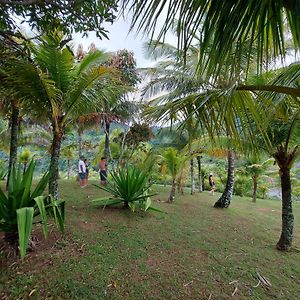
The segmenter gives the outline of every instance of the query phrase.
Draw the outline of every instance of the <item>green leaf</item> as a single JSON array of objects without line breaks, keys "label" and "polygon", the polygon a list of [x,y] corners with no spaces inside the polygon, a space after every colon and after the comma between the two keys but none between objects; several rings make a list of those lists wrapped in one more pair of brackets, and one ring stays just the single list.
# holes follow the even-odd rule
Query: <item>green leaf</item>
[{"label": "green leaf", "polygon": [[32,184],[33,174],[35,166],[35,162],[32,160],[29,165],[23,176],[21,183],[21,187],[22,185],[24,187],[24,191],[21,200],[19,208],[30,205],[29,204],[29,202],[32,198],[30,197],[30,193]]},{"label": "green leaf", "polygon": [[150,206],[148,209],[149,210],[150,210],[162,213],[167,213],[161,210]]},{"label": "green leaf", "polygon": [[64,234],[64,226],[65,208],[65,201],[63,201],[55,200],[51,194],[50,196],[48,196],[50,199],[50,204],[52,208],[52,211],[55,221],[59,228],[62,234]]},{"label": "green leaf", "polygon": [[47,217],[46,215],[45,200],[45,196],[37,196],[39,197],[35,197],[34,200],[36,203],[38,207],[42,223],[43,228],[43,232],[46,239],[48,235]]},{"label": "green leaf", "polygon": [[21,255],[21,259],[22,257],[23,259],[26,254],[27,247],[29,238],[32,230],[33,216],[34,211],[33,207],[24,207],[26,208],[21,208],[17,210],[17,221],[18,225],[19,243]]},{"label": "green leaf", "polygon": [[44,191],[48,183],[50,174],[49,172],[46,172],[41,179],[37,185],[31,196],[31,198],[34,198],[42,194]]},{"label": "green leaf", "polygon": [[94,199],[91,201],[93,205],[97,205],[106,206],[114,205],[122,203],[122,200],[121,199],[111,198],[104,197],[102,198]]}]

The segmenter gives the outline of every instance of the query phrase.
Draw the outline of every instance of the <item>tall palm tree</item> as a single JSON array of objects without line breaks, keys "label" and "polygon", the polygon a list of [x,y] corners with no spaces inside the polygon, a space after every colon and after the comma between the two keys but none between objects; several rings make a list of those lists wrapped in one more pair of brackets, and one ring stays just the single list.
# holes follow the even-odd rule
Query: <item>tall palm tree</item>
[{"label": "tall palm tree", "polygon": [[228,208],[231,202],[232,197],[233,193],[234,181],[234,170],[235,154],[233,150],[228,150],[228,157],[227,162],[228,160],[227,175],[226,186],[221,196],[218,200],[214,205],[215,208]]},{"label": "tall palm tree", "polygon": [[101,64],[102,52],[95,52],[87,56],[77,65],[72,52],[65,42],[62,34],[58,31],[41,38],[40,43],[31,47],[33,63],[25,61],[19,62],[11,72],[10,77],[19,93],[25,97],[30,105],[31,111],[36,118],[42,119],[51,124],[53,135],[51,150],[49,191],[56,199],[58,196],[58,163],[60,155],[61,144],[64,136],[67,125],[76,120],[78,116],[84,112],[96,111],[100,103],[105,101],[107,97],[119,92],[115,77],[114,82],[110,79],[117,73],[111,69]]},{"label": "tall palm tree", "polygon": [[274,120],[271,124],[269,132],[271,142],[273,147],[265,148],[275,159],[279,168],[279,174],[281,182],[282,202],[282,228],[280,238],[277,244],[277,249],[282,250],[289,250],[292,244],[293,232],[293,219],[292,200],[291,196],[292,190],[290,171],[296,159],[300,153],[299,149],[300,125],[300,109],[291,108],[283,115],[276,114]]},{"label": "tall palm tree", "polygon": [[0,51],[1,52],[0,57],[0,82],[1,80],[0,98],[1,112],[5,114],[8,118],[10,127],[9,158],[9,163],[7,181],[7,188],[12,168],[17,162],[18,141],[18,137],[20,130],[20,120],[22,108],[22,103],[23,101],[22,96],[15,92],[14,89],[13,83],[11,82],[9,74],[7,73],[17,60],[18,61],[23,60],[28,61],[29,58],[27,54],[26,46],[11,37],[9,38],[4,38],[4,40],[1,40]]}]

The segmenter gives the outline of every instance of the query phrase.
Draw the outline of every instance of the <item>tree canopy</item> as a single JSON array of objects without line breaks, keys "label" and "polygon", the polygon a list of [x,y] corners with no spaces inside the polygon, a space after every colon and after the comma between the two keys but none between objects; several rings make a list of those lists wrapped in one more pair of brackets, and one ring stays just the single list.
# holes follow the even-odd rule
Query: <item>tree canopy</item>
[{"label": "tree canopy", "polygon": [[98,37],[107,37],[107,30],[104,29],[103,22],[114,22],[118,5],[116,0],[62,0],[21,0],[17,1],[13,0],[0,0],[0,32],[1,34],[9,32],[14,33],[18,30],[17,17],[23,19],[30,25],[32,29],[37,29],[38,31],[47,32],[58,28],[66,34],[69,34],[73,32],[80,32],[85,34],[89,31],[95,31]]}]

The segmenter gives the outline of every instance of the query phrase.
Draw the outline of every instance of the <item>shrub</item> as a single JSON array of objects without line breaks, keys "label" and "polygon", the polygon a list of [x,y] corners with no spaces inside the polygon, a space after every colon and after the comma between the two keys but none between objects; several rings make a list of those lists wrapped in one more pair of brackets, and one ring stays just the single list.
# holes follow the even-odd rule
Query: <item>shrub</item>
[{"label": "shrub", "polygon": [[0,231],[4,232],[5,234],[4,238],[6,242],[14,246],[17,250],[19,245],[20,249],[21,259],[25,256],[32,229],[32,225],[35,219],[40,215],[40,222],[42,223],[44,236],[47,237],[48,230],[47,225],[47,213],[51,215],[59,226],[60,230],[64,232],[64,201],[57,201],[50,195],[44,196],[43,193],[47,185],[49,177],[49,173],[47,171],[31,193],[33,174],[35,167],[35,162],[31,161],[24,173],[20,165],[17,170],[13,167],[10,176],[7,193],[3,192],[0,187]]},{"label": "shrub", "polygon": [[233,193],[236,195],[243,197],[245,195],[249,195],[251,191],[252,181],[249,177],[243,174],[237,174],[235,175],[234,188]]},{"label": "shrub", "polygon": [[104,197],[97,199],[92,200],[93,205],[99,205],[106,206],[115,205],[123,203],[125,208],[130,208],[133,212],[137,209],[141,209],[145,211],[150,209],[157,210],[151,206],[151,201],[150,197],[155,194],[151,194],[150,191],[151,183],[149,183],[149,179],[147,174],[135,167],[131,166],[132,167],[127,167],[114,171],[110,174],[111,178],[107,185],[108,186],[102,186],[94,185],[97,187],[112,194],[114,197]]}]

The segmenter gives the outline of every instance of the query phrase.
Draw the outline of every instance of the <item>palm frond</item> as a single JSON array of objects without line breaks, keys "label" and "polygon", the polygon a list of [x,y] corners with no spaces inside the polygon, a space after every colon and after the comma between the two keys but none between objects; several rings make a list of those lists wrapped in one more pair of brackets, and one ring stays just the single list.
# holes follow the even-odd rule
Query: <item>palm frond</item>
[{"label": "palm frond", "polygon": [[[208,65],[212,68],[220,66],[222,62],[226,64],[230,60],[231,53],[235,53],[235,61],[239,66],[239,61],[242,56],[242,49],[247,48],[248,56],[248,62],[251,62],[251,54],[254,47],[257,49],[257,55],[255,59],[262,65],[264,56],[269,60],[279,55],[284,56],[286,48],[285,39],[285,32],[287,31],[291,34],[295,48],[300,48],[300,34],[298,29],[300,25],[299,15],[300,5],[300,1],[275,1],[271,0],[257,1],[245,1],[241,0],[229,1],[218,0],[214,1],[209,0],[189,2],[181,0],[177,1],[155,0],[137,0],[133,1],[123,0],[123,5],[130,8],[133,12],[132,27],[139,31],[143,31],[152,36],[152,39],[157,29],[158,19],[164,18],[161,15],[163,11],[167,12],[162,26],[158,35],[158,40],[163,39],[168,31],[173,25],[177,17],[178,19],[177,27],[178,43],[179,49],[186,50],[192,42],[194,35],[200,31],[200,54],[201,62],[207,55],[209,59]],[[219,72],[216,68],[214,72]]]}]

